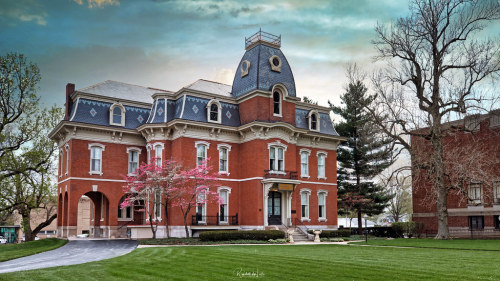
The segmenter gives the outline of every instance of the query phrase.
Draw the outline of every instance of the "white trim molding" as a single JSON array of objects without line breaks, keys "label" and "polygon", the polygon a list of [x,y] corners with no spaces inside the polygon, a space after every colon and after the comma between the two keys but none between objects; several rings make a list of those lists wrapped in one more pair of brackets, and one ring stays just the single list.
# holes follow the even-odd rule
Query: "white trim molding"
[{"label": "white trim molding", "polygon": [[[307,116],[308,120],[308,126],[309,130],[317,132],[321,131],[320,130],[320,116],[317,110],[311,110],[308,114]],[[316,118],[316,127],[314,130],[312,127],[312,123],[311,123],[313,114]]]},{"label": "white trim molding", "polygon": [[[300,164],[300,170],[301,174],[300,176],[301,178],[305,178],[309,179],[310,177],[310,172],[309,174],[310,167],[310,163],[309,158],[311,154],[311,150],[309,149],[303,148],[299,150]],[[305,174],[302,173],[302,154],[306,154],[307,156],[307,173]]]},{"label": "white trim molding", "polygon": [[[105,150],[105,145],[98,143],[90,143],[89,145],[88,143],[88,148],[90,151],[90,161],[89,174],[92,175],[94,174],[102,176],[103,174],[102,167],[103,157],[103,153]],[[95,148],[93,147],[97,147],[101,149],[101,153],[99,161],[99,170],[97,171],[92,171],[92,148]]]},{"label": "white trim molding", "polygon": [[69,171],[69,153],[70,147],[69,149],[69,144],[67,144],[63,147],[65,147],[66,153],[66,166],[65,175],[68,175]]},{"label": "white trim molding", "polygon": [[[222,107],[220,103],[217,99],[213,99],[209,101],[206,107],[207,109],[207,121],[211,123],[214,123],[221,124],[222,118]],[[216,104],[218,109],[217,112],[217,120],[211,120],[210,116],[211,114],[211,106],[214,104]]]},{"label": "white trim molding", "polygon": [[[224,175],[230,175],[229,168],[229,153],[231,150],[231,145],[223,143],[217,145],[217,149],[219,152],[219,164],[218,173]],[[226,158],[227,156],[226,163],[226,171],[220,171],[220,156],[221,148],[227,149],[226,150]]]},{"label": "white trim molding", "polygon": [[[125,126],[125,115],[126,111],[124,106],[120,103],[115,103],[110,107],[109,112],[110,110],[109,115],[110,120],[109,121],[110,125],[121,126]],[[120,123],[115,123],[113,117],[114,109],[118,107],[121,111],[121,119]]]},{"label": "white trim molding", "polygon": [[[310,216],[310,201],[311,189],[306,188],[302,188],[299,193],[300,195],[301,200],[300,204],[301,208],[301,222],[307,221],[307,222],[311,221]],[[307,216],[304,216],[304,214],[302,210],[302,194],[306,194],[307,198]]]},{"label": "white trim molding", "polygon": [[[327,202],[328,191],[326,190],[321,189],[317,191],[318,203],[318,222],[326,222],[327,220],[327,214],[326,209],[327,211],[327,207],[326,200]],[[320,194],[324,194],[324,206],[323,215],[325,216],[321,217],[319,215],[319,198]]]},{"label": "white trim molding", "polygon": [[[317,151],[316,156],[317,154],[318,167],[317,165],[318,173],[318,179],[327,179],[326,174],[326,160],[328,153],[329,152],[323,151]],[[320,168],[319,163],[320,155],[324,155],[324,157],[323,176],[320,176]]]}]

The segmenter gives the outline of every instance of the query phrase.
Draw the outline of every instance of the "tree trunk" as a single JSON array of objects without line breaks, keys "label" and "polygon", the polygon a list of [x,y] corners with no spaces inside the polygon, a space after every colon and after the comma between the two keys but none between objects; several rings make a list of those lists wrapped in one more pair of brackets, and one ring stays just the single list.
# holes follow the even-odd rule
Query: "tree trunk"
[{"label": "tree trunk", "polygon": [[149,219],[150,225],[152,232],[152,239],[156,239],[156,229],[153,225],[153,221],[152,216],[153,215],[149,214]]},{"label": "tree trunk", "polygon": [[50,225],[51,224],[53,220],[57,218],[57,214],[54,214],[48,218],[43,222],[41,223],[32,230],[32,234],[33,238],[34,239],[39,232],[39,231],[45,227]]},{"label": "tree trunk", "polygon": [[362,219],[362,215],[361,211],[358,211],[358,234],[361,235],[362,235],[362,228],[363,230],[362,222],[363,224]]},{"label": "tree trunk", "polygon": [[187,224],[187,216],[188,212],[187,211],[184,215],[184,224],[185,228],[186,238],[189,238],[190,237]]},{"label": "tree trunk", "polygon": [[434,167],[433,184],[435,189],[436,203],[438,218],[438,232],[435,238],[438,239],[449,239],[448,219],[447,200],[448,191],[445,185],[444,178],[444,171],[443,148],[441,133],[441,121],[438,113],[433,115],[433,122],[431,142],[433,147],[433,161]]},{"label": "tree trunk", "polygon": [[19,211],[20,216],[21,214],[22,220],[23,230],[25,238],[24,241],[26,241],[26,242],[35,240],[35,238],[32,231],[31,232],[30,217],[31,209],[24,209],[21,211]]},{"label": "tree trunk", "polygon": [[166,232],[167,238],[170,238],[169,231],[169,227],[168,210],[168,199],[165,204],[165,216],[166,228]]}]

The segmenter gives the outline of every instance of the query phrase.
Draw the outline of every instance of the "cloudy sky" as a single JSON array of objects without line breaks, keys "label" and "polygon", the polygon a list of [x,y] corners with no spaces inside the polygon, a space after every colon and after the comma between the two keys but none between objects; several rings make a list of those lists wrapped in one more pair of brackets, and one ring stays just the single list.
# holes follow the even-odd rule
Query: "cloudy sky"
[{"label": "cloudy sky", "polygon": [[376,0],[301,1],[249,1],[215,0],[197,1],[153,0],[143,1],[121,0],[14,0],[0,0],[0,55],[13,51],[23,53],[40,67],[42,76],[39,93],[44,103],[63,105],[65,86],[68,82],[76,83],[77,90],[108,79],[175,91],[201,78],[232,84],[234,72],[244,52],[244,39],[260,29],[282,36],[282,50],[290,63],[295,77],[298,97],[308,96],[326,105],[328,100],[338,101],[345,82],[344,69],[346,62],[356,62],[365,68],[372,65],[374,28],[377,22],[385,23],[408,14],[407,1]]}]

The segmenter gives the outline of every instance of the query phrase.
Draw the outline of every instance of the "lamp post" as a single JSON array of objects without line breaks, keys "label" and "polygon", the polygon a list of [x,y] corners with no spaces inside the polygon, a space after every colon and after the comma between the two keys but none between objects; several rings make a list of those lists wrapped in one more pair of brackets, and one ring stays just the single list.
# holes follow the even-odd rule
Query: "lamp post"
[{"label": "lamp post", "polygon": [[367,219],[368,217],[365,213],[364,217],[365,221],[365,227],[364,231],[365,237],[365,243],[367,243],[367,237],[368,233],[367,226]]}]

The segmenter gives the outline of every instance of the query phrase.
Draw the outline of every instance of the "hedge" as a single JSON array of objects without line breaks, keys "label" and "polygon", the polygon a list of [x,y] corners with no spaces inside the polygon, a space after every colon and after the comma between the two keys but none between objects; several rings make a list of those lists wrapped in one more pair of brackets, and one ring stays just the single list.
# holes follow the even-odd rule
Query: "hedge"
[{"label": "hedge", "polygon": [[[340,230],[322,230],[321,234],[319,235],[321,239],[322,238],[333,238],[344,237],[348,237],[351,235],[351,231],[349,230],[342,229]],[[313,234],[313,230],[309,230],[308,233]]]},{"label": "hedge", "polygon": [[285,239],[285,232],[278,230],[252,230],[250,231],[211,231],[201,232],[199,235],[199,239],[202,241],[219,241],[242,240],[260,240],[267,241],[270,239]]},{"label": "hedge", "polygon": [[420,222],[396,222],[392,224],[392,228],[396,234],[397,237],[403,237],[405,236],[410,237],[415,236],[420,237],[423,231],[424,227],[424,223]]}]

